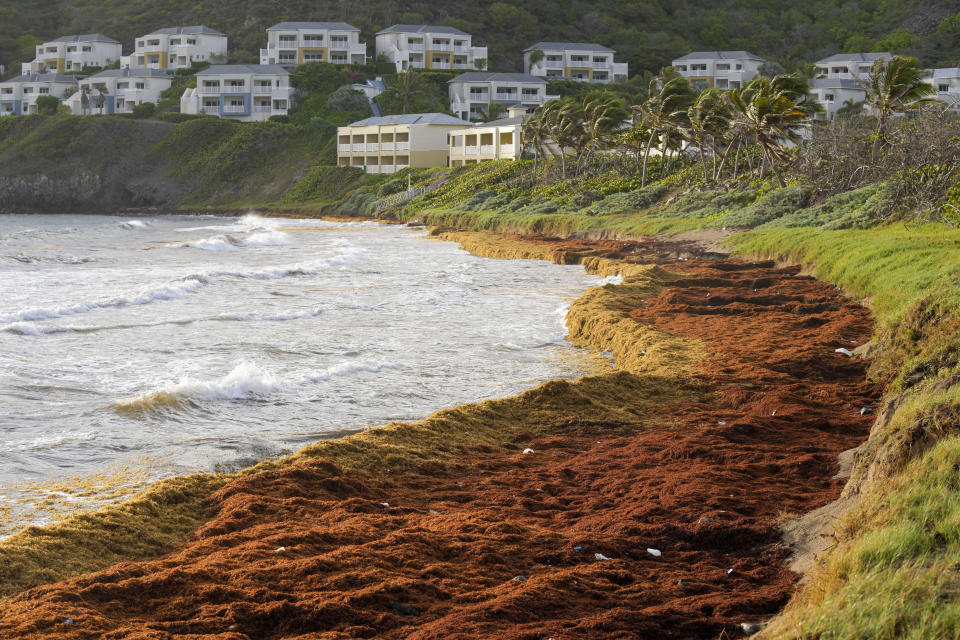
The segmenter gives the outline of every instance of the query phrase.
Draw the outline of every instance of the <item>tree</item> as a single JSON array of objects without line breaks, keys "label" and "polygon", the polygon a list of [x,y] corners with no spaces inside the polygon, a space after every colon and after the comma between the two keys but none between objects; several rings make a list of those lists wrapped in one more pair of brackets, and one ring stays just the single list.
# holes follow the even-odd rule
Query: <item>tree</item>
[{"label": "tree", "polygon": [[359,112],[365,115],[371,112],[369,101],[367,97],[363,92],[353,89],[351,85],[344,85],[329,95],[326,105],[331,111],[346,112]]},{"label": "tree", "polygon": [[585,100],[579,114],[581,118],[580,127],[584,140],[583,149],[578,156],[578,172],[583,163],[597,150],[607,148],[613,144],[616,131],[621,128],[622,123],[628,118],[630,113],[623,102],[614,95],[608,92],[594,92]]},{"label": "tree", "polygon": [[59,98],[49,95],[41,95],[36,100],[37,113],[43,115],[55,115],[57,112],[61,102]]},{"label": "tree", "polygon": [[396,78],[388,85],[387,90],[388,95],[394,97],[400,102],[403,114],[407,113],[410,101],[416,98],[428,95],[429,91],[424,80],[412,68],[406,72],[398,74]]},{"label": "tree", "polygon": [[[729,103],[723,90],[712,88],[703,91],[687,109],[687,117],[681,126],[681,130],[689,142],[696,147],[703,171],[705,182],[709,183],[712,176],[716,173],[717,157],[719,153],[718,144],[729,129],[731,118]],[[711,151],[714,167],[712,171],[708,171],[706,159],[706,151],[708,147]]]},{"label": "tree", "polygon": [[133,106],[132,111],[133,117],[139,119],[146,119],[152,117],[156,111],[156,105],[152,102],[145,102]]},{"label": "tree", "polygon": [[529,52],[529,62],[531,68],[540,62],[545,59],[545,53],[542,49],[536,48]]},{"label": "tree", "polygon": [[866,93],[865,102],[870,108],[877,119],[876,135],[878,141],[883,141],[889,117],[894,113],[907,111],[938,102],[932,97],[935,93],[935,88],[924,81],[928,73],[918,65],[916,59],[896,56],[888,60],[882,58],[875,61],[867,78],[858,80]]},{"label": "tree", "polygon": [[522,130],[522,137],[524,146],[529,145],[533,152],[534,156],[533,172],[535,178],[537,174],[538,162],[540,156],[546,158],[547,149],[550,142],[550,124],[547,112],[550,108],[542,104],[524,124]]},{"label": "tree", "polygon": [[667,68],[659,75],[650,80],[648,93],[649,97],[644,103],[631,107],[641,114],[642,122],[649,132],[643,162],[641,186],[646,186],[650,152],[655,142],[659,143],[663,152],[667,149],[671,135],[677,131],[685,119],[687,110],[697,95],[687,79],[681,76],[671,68]]}]

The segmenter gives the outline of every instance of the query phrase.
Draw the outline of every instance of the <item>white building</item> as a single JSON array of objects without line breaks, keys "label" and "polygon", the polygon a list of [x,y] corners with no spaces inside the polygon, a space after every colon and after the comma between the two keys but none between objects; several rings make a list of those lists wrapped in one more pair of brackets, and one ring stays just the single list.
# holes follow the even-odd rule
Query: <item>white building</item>
[{"label": "white building", "polygon": [[48,74],[34,74],[17,76],[4,82],[0,83],[0,115],[23,115],[37,113],[36,98],[48,95],[63,99],[66,94],[72,90],[76,90],[78,77],[50,73]]},{"label": "white building", "polygon": [[31,62],[22,64],[22,74],[63,73],[74,71],[80,71],[85,67],[105,67],[121,59],[122,50],[121,43],[102,34],[68,35],[36,46],[36,58]]},{"label": "white building", "polygon": [[408,167],[428,168],[449,166],[449,132],[471,126],[466,122],[442,113],[422,113],[368,118],[338,129],[338,165],[358,167],[369,173],[393,173]]},{"label": "white building", "polygon": [[956,67],[950,68],[942,68],[928,69],[928,78],[925,80],[934,87],[936,91],[936,97],[952,110],[956,111],[960,111],[960,68]]},{"label": "white building", "polygon": [[817,76],[821,78],[854,80],[865,79],[869,76],[874,63],[879,59],[890,59],[894,55],[888,52],[876,52],[872,53],[848,53],[838,54],[816,61]]},{"label": "white building", "polygon": [[556,96],[547,96],[546,91],[546,79],[528,74],[509,73],[467,72],[447,82],[452,111],[465,120],[485,120],[490,112],[490,104],[499,103],[507,107],[522,106],[529,112]]},{"label": "white building", "polygon": [[[79,90],[65,101],[74,115],[101,115],[132,113],[134,106],[145,103],[158,103],[162,92],[171,86],[173,78],[165,72],[153,69],[115,69],[101,72],[80,81]],[[102,106],[98,103],[102,95]],[[84,94],[87,99],[84,105]]]},{"label": "white building", "polygon": [[672,67],[682,76],[687,78],[693,86],[701,89],[712,87],[726,90],[740,88],[759,74],[760,67],[767,61],[747,51],[701,51],[690,53],[672,61]]},{"label": "white building", "polygon": [[286,115],[292,104],[292,88],[289,82],[290,73],[281,65],[214,65],[196,74],[198,87],[185,90],[181,98],[181,113],[206,114],[241,121],[263,121],[274,115]]},{"label": "white building", "polygon": [[159,70],[189,68],[196,62],[210,62],[218,58],[226,56],[228,48],[228,40],[226,35],[210,28],[201,26],[175,27],[159,29],[136,39],[134,53],[121,59],[121,68],[141,69],[146,68]]},{"label": "white building", "polygon": [[816,115],[818,119],[834,120],[838,111],[842,108],[864,102],[866,93],[857,80],[846,78],[817,78],[810,81],[811,93],[815,101],[823,107],[824,112]]},{"label": "white building", "polygon": [[455,28],[442,26],[397,24],[378,32],[376,36],[376,55],[385,57],[396,65],[397,72],[405,72],[408,68],[451,70],[485,70],[487,61],[487,47],[472,46],[472,35]]},{"label": "white building", "polygon": [[451,168],[492,160],[516,160],[521,157],[523,150],[523,141],[522,134],[525,117],[518,109],[512,109],[509,117],[476,125],[472,127],[449,131],[449,155]]},{"label": "white building", "polygon": [[[614,50],[595,43],[553,42],[540,42],[524,50],[524,69],[525,73],[550,79],[566,79],[594,83],[608,83],[614,81],[626,80],[628,75],[628,63],[614,63]],[[531,54],[538,50],[544,53],[543,59],[535,63],[531,63]]]},{"label": "white building", "polygon": [[366,60],[366,44],[359,42],[360,30],[347,23],[338,22],[281,22],[267,29],[268,44],[266,48],[260,50],[260,65],[297,65],[309,62],[324,62],[336,64],[364,64]]}]

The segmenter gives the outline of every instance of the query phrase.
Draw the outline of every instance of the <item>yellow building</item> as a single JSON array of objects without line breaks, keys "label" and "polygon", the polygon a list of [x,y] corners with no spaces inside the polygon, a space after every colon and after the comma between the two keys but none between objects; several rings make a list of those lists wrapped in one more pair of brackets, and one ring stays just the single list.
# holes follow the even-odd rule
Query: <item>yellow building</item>
[{"label": "yellow building", "polygon": [[457,167],[492,160],[516,160],[521,157],[523,150],[523,141],[522,136],[524,117],[520,114],[514,113],[510,117],[476,125],[472,127],[451,131],[449,148],[450,166]]},{"label": "yellow building", "polygon": [[338,165],[362,168],[369,173],[392,173],[408,167],[424,168],[449,166],[449,136],[451,131],[469,127],[469,123],[442,113],[425,113],[376,117],[368,118],[338,129]]}]

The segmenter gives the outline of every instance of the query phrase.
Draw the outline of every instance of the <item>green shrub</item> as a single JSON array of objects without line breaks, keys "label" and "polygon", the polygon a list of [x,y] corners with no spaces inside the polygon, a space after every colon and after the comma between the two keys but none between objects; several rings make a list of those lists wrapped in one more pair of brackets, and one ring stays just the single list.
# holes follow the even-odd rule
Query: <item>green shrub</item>
[{"label": "green shrub", "polygon": [[156,109],[156,105],[151,102],[139,103],[132,108],[132,117],[139,119],[146,119],[154,116]]},{"label": "green shrub", "polygon": [[283,202],[291,204],[309,202],[331,202],[338,198],[343,196],[359,186],[363,176],[363,172],[360,168],[352,167],[324,166],[315,166],[283,196]]},{"label": "green shrub", "polygon": [[876,225],[887,219],[894,212],[896,204],[894,186],[884,185],[871,185],[830,197],[819,205],[806,209],[799,210],[789,215],[771,221],[764,226],[779,228],[810,226],[827,230],[850,229],[865,229]]},{"label": "green shrub", "polygon": [[753,203],[742,208],[732,211],[714,222],[714,226],[755,227],[771,221],[789,216],[802,209],[806,206],[810,198],[810,189],[800,186],[790,186],[771,191]]},{"label": "green shrub", "polygon": [[190,114],[178,112],[165,112],[160,115],[160,119],[166,122],[175,123],[180,123],[202,118],[208,117],[202,114]]},{"label": "green shrub", "polygon": [[337,210],[341,215],[371,217],[375,214],[375,204],[378,199],[376,195],[370,192],[362,190],[358,190],[337,206]]},{"label": "green shrub", "polygon": [[636,212],[648,209],[661,200],[668,190],[667,186],[660,184],[653,184],[638,190],[613,194],[594,203],[584,210],[585,214],[597,216],[613,215]]}]

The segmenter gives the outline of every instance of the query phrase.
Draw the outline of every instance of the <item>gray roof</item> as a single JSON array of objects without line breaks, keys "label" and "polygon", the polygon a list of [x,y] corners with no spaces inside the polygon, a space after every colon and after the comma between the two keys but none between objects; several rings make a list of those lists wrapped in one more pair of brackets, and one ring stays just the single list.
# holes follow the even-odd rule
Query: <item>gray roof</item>
[{"label": "gray roof", "polygon": [[463,31],[450,26],[424,25],[396,24],[378,32],[378,34],[389,33],[431,33],[455,35],[467,36],[471,35]]},{"label": "gray roof", "polygon": [[960,68],[956,67],[951,67],[949,68],[939,68],[927,69],[927,71],[930,75],[931,78],[960,78]]},{"label": "gray roof", "polygon": [[516,117],[511,117],[503,118],[483,123],[477,126],[485,127],[488,126],[510,126],[523,124],[526,118],[522,116],[518,116]]},{"label": "gray roof", "polygon": [[84,76],[58,74],[54,73],[47,73],[45,74],[33,74],[16,76],[5,81],[1,84],[22,83],[49,82],[76,83]]},{"label": "gray roof", "polygon": [[764,59],[747,51],[740,50],[738,51],[695,51],[673,60],[673,62],[678,62],[690,60],[724,60],[747,59],[764,61]]},{"label": "gray roof", "polygon": [[154,35],[210,35],[225,36],[225,34],[210,28],[202,25],[196,26],[183,26],[163,28],[150,32],[145,36]]},{"label": "gray roof", "polygon": [[150,78],[161,78],[172,79],[172,75],[162,70],[154,69],[137,68],[139,69],[113,69],[102,71],[87,78],[91,80],[98,78],[121,77]]},{"label": "gray roof", "polygon": [[343,31],[361,31],[358,28],[344,22],[280,22],[268,28],[267,31],[276,30],[318,29],[336,30]]},{"label": "gray roof", "polygon": [[437,124],[442,125],[459,125],[471,126],[470,123],[446,114],[438,113],[424,113],[420,114],[393,115],[367,118],[353,123],[349,126],[395,125],[402,124],[408,124],[431,125]]},{"label": "gray roof", "polygon": [[893,54],[886,52],[874,52],[872,53],[846,53],[836,54],[820,60],[815,64],[826,64],[834,62],[868,62],[872,63],[879,59],[892,58]]},{"label": "gray roof", "polygon": [[51,41],[52,42],[102,42],[114,44],[121,44],[118,41],[102,34],[96,33],[98,34],[85,34],[64,36]]},{"label": "gray roof", "polygon": [[863,90],[862,86],[855,80],[851,79],[827,78],[815,78],[810,81],[810,87],[814,89],[858,89]]},{"label": "gray roof", "polygon": [[448,81],[448,83],[469,82],[523,82],[528,83],[547,84],[544,78],[522,73],[506,73],[484,72],[466,72]]},{"label": "gray roof", "polygon": [[531,51],[535,49],[548,50],[572,50],[591,51],[614,52],[614,50],[596,43],[566,42],[539,42],[523,50],[524,52]]},{"label": "gray roof", "polygon": [[246,65],[239,64],[235,65],[213,65],[195,75],[200,76],[222,75],[239,74],[249,74],[272,75],[276,74],[285,75],[290,75],[288,70],[282,66],[277,64],[269,65]]}]

